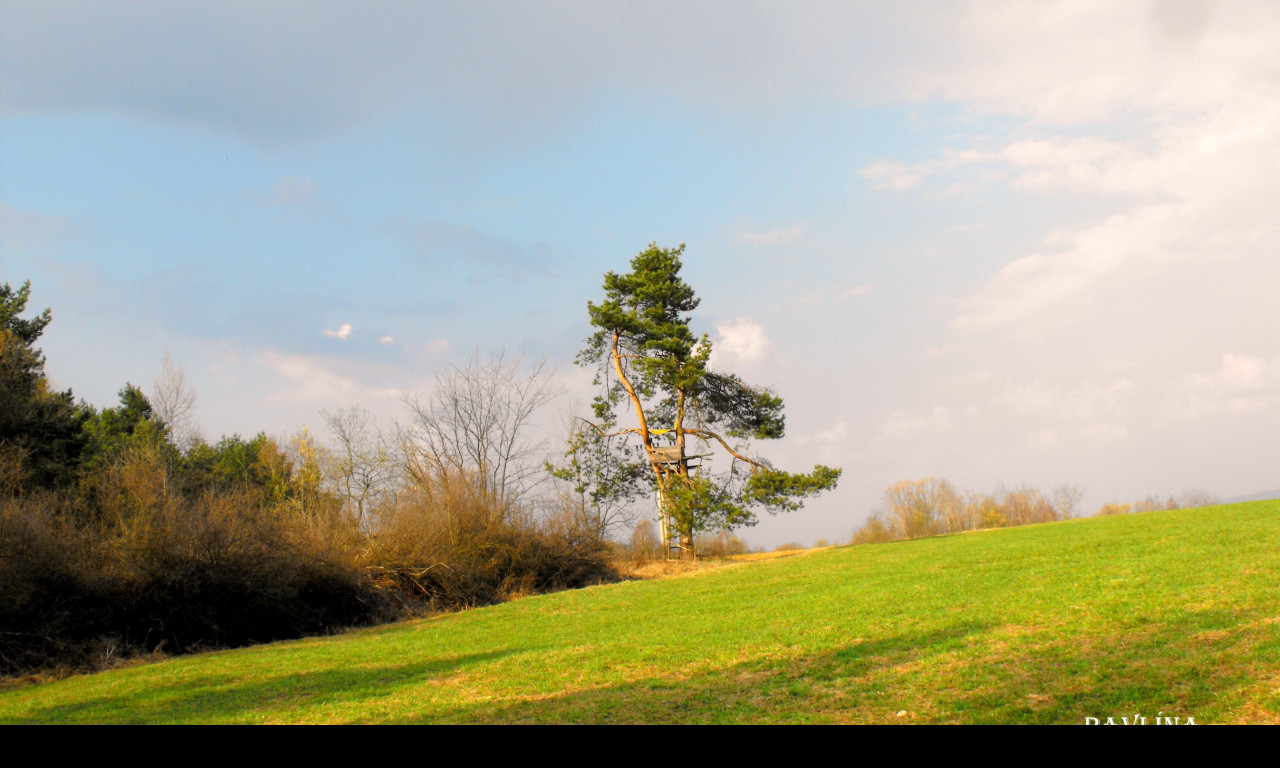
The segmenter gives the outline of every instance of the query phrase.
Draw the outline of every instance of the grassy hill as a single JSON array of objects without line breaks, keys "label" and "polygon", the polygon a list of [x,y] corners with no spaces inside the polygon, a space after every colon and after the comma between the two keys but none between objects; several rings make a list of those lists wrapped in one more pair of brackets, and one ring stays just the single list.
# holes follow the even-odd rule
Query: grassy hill
[{"label": "grassy hill", "polygon": [[203,655],[0,691],[0,722],[805,722],[1082,723],[1085,717],[1193,716],[1198,723],[1280,721],[1280,501],[1064,522],[914,541],[825,550],[794,557],[738,564],[661,581],[627,583],[523,599],[505,605],[343,635]]}]

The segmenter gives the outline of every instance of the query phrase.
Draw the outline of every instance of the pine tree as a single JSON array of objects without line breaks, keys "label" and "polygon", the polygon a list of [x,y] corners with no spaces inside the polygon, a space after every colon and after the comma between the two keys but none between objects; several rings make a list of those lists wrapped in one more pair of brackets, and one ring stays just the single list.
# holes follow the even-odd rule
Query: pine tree
[{"label": "pine tree", "polygon": [[81,427],[84,415],[75,406],[71,390],[57,392],[52,390],[44,373],[45,358],[35,344],[51,320],[51,311],[47,309],[29,320],[20,317],[29,301],[30,281],[15,291],[8,283],[0,284],[0,474],[11,491],[20,491],[29,486],[58,487],[72,483],[84,443]]},{"label": "pine tree", "polygon": [[[695,532],[754,525],[758,509],[774,513],[799,509],[803,498],[833,488],[841,471],[819,465],[809,474],[790,474],[750,452],[746,441],[782,438],[784,431],[783,400],[768,389],[750,386],[736,375],[709,370],[711,343],[708,336],[696,337],[690,328],[689,316],[700,304],[692,288],[679,276],[684,245],[667,250],[652,244],[632,260],[629,274],[605,273],[605,300],[600,304],[587,303],[592,325],[598,329],[578,357],[578,364],[598,369],[597,383],[606,387],[593,406],[601,434],[638,435],[647,457],[658,499],[662,538],[667,542],[674,533],[685,556],[693,556]],[[700,461],[721,450],[730,456],[729,470],[712,475]],[[634,427],[607,432],[618,419],[617,408],[629,402],[637,423]],[[712,453],[691,454],[695,446]]]}]

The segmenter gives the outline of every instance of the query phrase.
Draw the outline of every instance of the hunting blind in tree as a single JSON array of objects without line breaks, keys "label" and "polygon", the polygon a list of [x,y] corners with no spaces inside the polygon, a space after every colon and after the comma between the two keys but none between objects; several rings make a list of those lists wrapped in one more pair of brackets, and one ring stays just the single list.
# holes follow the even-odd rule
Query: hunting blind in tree
[{"label": "hunting blind in tree", "polygon": [[[631,260],[631,272],[620,275],[609,271],[604,278],[605,301],[598,305],[587,302],[592,325],[597,329],[578,356],[578,364],[598,369],[596,383],[604,387],[593,406],[597,422],[592,425],[599,436],[639,435],[658,502],[661,534],[668,547],[688,558],[694,556],[694,535],[701,531],[755,525],[757,508],[773,513],[800,509],[803,498],[835,487],[841,470],[816,465],[810,474],[792,474],[777,469],[749,450],[750,439],[778,439],[784,433],[783,400],[768,389],[750,386],[735,375],[709,370],[712,344],[708,336],[694,337],[689,325],[689,314],[700,304],[693,291],[679,276],[684,245],[665,250],[654,244]],[[701,464],[689,460],[710,458],[712,453],[690,454],[689,439],[730,454],[730,468],[723,473],[694,472]],[[618,429],[618,407],[629,405],[637,426]],[[634,486],[599,489],[601,494],[633,494],[643,489]]]}]

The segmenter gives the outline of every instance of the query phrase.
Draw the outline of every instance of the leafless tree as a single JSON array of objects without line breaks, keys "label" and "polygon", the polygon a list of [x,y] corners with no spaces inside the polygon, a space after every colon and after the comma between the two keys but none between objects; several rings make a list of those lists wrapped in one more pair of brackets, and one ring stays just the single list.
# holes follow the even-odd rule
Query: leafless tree
[{"label": "leafless tree", "polygon": [[370,413],[361,407],[353,406],[335,412],[321,411],[335,443],[327,458],[329,476],[333,479],[348,508],[354,511],[357,520],[363,523],[367,509],[388,491],[395,476],[395,467],[383,436],[377,428]]},{"label": "leafless tree", "polygon": [[1179,504],[1182,508],[1193,508],[1209,506],[1220,503],[1216,497],[1203,489],[1197,488],[1193,488],[1184,491],[1178,495],[1177,500]]},{"label": "leafless tree", "polygon": [[661,543],[653,522],[646,518],[639,521],[634,528],[631,539],[632,554],[637,562],[655,560],[665,556]]},{"label": "leafless tree", "polygon": [[1066,484],[1055,488],[1051,493],[1051,504],[1059,520],[1073,519],[1079,511],[1079,506],[1084,494],[1083,490],[1077,485]]},{"label": "leafless tree", "polygon": [[175,445],[184,451],[199,438],[199,428],[195,421],[196,394],[186,381],[184,368],[173,363],[169,350],[165,348],[161,376],[154,382],[151,400],[152,408],[158,417],[166,426]]},{"label": "leafless tree", "polygon": [[401,434],[407,472],[416,482],[428,482],[431,478],[473,476],[480,485],[479,490],[505,511],[543,478],[544,442],[531,435],[535,414],[557,394],[550,381],[554,370],[544,358],[526,369],[522,356],[510,358],[501,352],[482,359],[477,351],[463,366],[452,366],[437,376],[431,396],[426,401],[410,395],[404,399],[411,412],[412,425]]},{"label": "leafless tree", "polygon": [[963,530],[964,499],[947,480],[931,477],[920,481],[903,481],[890,486],[885,492],[883,507],[886,523],[898,538],[911,538],[953,532],[951,525]]}]

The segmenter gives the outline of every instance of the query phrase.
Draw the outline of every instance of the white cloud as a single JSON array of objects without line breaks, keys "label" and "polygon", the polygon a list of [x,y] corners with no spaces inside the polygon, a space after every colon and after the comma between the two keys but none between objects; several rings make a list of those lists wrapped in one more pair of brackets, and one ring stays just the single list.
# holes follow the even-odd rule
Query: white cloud
[{"label": "white cloud", "polygon": [[388,335],[380,336],[378,340],[380,344],[385,346],[394,344],[395,340],[393,336]]},{"label": "white cloud", "polygon": [[1212,375],[1196,374],[1192,375],[1192,384],[1201,389],[1231,392],[1245,392],[1262,390],[1274,385],[1280,373],[1280,361],[1269,363],[1262,358],[1233,354],[1224,354],[1220,369]]},{"label": "white cloud", "polygon": [[941,432],[951,429],[953,425],[952,409],[942,406],[935,406],[928,414],[922,414],[908,410],[895,411],[881,426],[879,431],[881,435],[893,438],[913,437],[923,433]]},{"label": "white cloud", "polygon": [[351,336],[353,329],[352,324],[343,324],[336,330],[327,329],[322,332],[326,337],[344,340]]},{"label": "white cloud", "polygon": [[989,178],[1008,179],[1014,188],[1026,190],[1041,190],[1059,188],[1075,188],[1116,192],[1146,192],[1155,190],[1151,179],[1132,172],[1145,161],[1140,154],[1123,143],[1094,137],[1073,137],[1052,136],[1045,138],[1016,140],[999,150],[967,150],[943,149],[942,158],[927,165],[935,171],[953,171],[971,166],[1006,166],[1014,171],[1012,177],[1007,173],[996,173]]},{"label": "white cloud", "polygon": [[1114,116],[1117,112],[1162,110],[1193,111],[1235,101],[1241,92],[1275,76],[1268,65],[1280,43],[1277,7],[1266,1],[1221,3],[1199,2],[1118,3],[1096,0],[1092,2],[970,3],[936,56],[914,68],[912,92],[919,98],[931,93],[1032,119],[1041,124],[1085,124]]},{"label": "white cloud", "polygon": [[1115,442],[1123,440],[1129,437],[1129,430],[1125,425],[1110,423],[1095,423],[1086,425],[1077,430],[1075,434],[1082,440],[1100,442]]},{"label": "white cloud", "polygon": [[953,328],[970,331],[1018,328],[1047,321],[1079,319],[1089,303],[1114,283],[1139,283],[1144,272],[1188,269],[1199,263],[1241,259],[1272,263],[1280,226],[1269,203],[1280,195],[1280,99],[1267,104],[1240,105],[1206,118],[1166,128],[1156,149],[1146,153],[1104,142],[1052,140],[996,154],[997,161],[1021,171],[1009,181],[1017,189],[1068,189],[1089,195],[1120,195],[1165,198],[1157,202],[1117,202],[1118,211],[1099,222],[1073,231],[1053,232],[1045,244],[1059,247],[1021,257],[1001,269],[980,292],[964,301]]},{"label": "white cloud", "polygon": [[748,317],[743,317],[731,322],[723,323],[716,326],[718,340],[713,344],[712,357],[713,364],[753,363],[765,359],[772,345],[763,328]]},{"label": "white cloud", "polygon": [[1023,333],[1086,320],[1091,304],[1115,284],[1141,285],[1147,273],[1191,269],[1198,263],[1234,259],[1273,260],[1280,229],[1271,204],[1280,194],[1280,73],[1274,66],[1274,51],[1280,50],[1280,6],[1265,2],[1212,3],[1181,0],[1144,4],[1097,2],[975,3],[962,5],[933,50],[898,72],[909,98],[921,101],[942,99],[1022,120],[1004,135],[962,137],[968,144],[942,150],[936,160],[921,163],[881,162],[863,169],[863,175],[884,189],[908,189],[930,173],[946,176],[944,188],[979,192],[984,185],[1001,184],[1016,192],[1034,195],[1074,193],[1097,211],[1089,222],[1061,229],[1045,239],[1044,247],[1013,259],[961,305],[952,327],[966,331],[1014,330]]},{"label": "white cloud", "polygon": [[924,176],[933,171],[928,165],[920,164],[909,167],[898,163],[883,162],[869,166],[862,171],[861,175],[873,182],[875,188],[884,189],[905,190],[918,184]]},{"label": "white cloud", "polygon": [[[501,14],[485,3],[445,8],[430,4],[336,7],[314,19],[288,3],[247,10],[234,3],[203,7],[150,1],[137,14],[43,2],[7,12],[1,69],[21,75],[3,80],[0,101],[10,110],[95,110],[131,113],[229,129],[271,142],[329,133],[411,103],[462,112],[459,129],[473,128],[470,118],[489,118],[495,128],[511,123],[552,123],[586,113],[596,93],[616,93],[627,98],[661,89],[686,103],[780,108],[817,99],[858,101],[947,100],[1049,122],[1081,124],[1130,109],[1192,108],[1229,99],[1242,87],[1268,76],[1277,41],[1276,6],[1267,0],[1138,3],[1109,1],[936,3],[904,1],[890,4],[823,3],[763,5],[749,14],[725,13],[723,8],[654,2],[634,5],[565,2],[552,14],[539,4],[503,5]],[[193,56],[191,40],[229,56]],[[244,35],[248,19],[271,35]]]},{"label": "white cloud", "polygon": [[1106,416],[1128,415],[1128,407],[1139,389],[1130,379],[1119,379],[1105,386],[1088,382],[1068,390],[1061,390],[1050,387],[1039,381],[1015,387],[998,397],[997,401],[1012,406],[1022,417],[1044,417],[1062,425],[1076,425]]},{"label": "white cloud", "polygon": [[1223,355],[1218,370],[1208,374],[1196,373],[1189,375],[1183,382],[1180,401],[1174,412],[1179,416],[1195,418],[1225,413],[1240,414],[1270,410],[1280,403],[1280,358],[1270,361],[1258,357],[1228,353]]},{"label": "white cloud", "polygon": [[1071,441],[1092,442],[1115,442],[1129,438],[1132,423],[1146,416],[1141,407],[1144,401],[1137,397],[1141,389],[1129,379],[1123,378],[1104,384],[1088,382],[1069,388],[1056,388],[1038,380],[1012,387],[993,398],[994,403],[1005,408],[1013,418],[1008,420],[1010,431],[1021,431],[1030,446],[1041,449],[1050,449]]},{"label": "white cloud", "polygon": [[285,386],[268,398],[273,401],[301,401],[335,406],[352,403],[363,403],[371,399],[398,400],[402,391],[396,388],[370,386],[362,383],[354,377],[335,370],[342,363],[313,356],[287,354],[272,350],[265,350],[254,356],[253,362],[268,369],[284,381]]},{"label": "white cloud", "polygon": [[327,369],[319,360],[302,355],[290,355],[267,349],[255,356],[254,362],[269,369],[289,383],[288,389],[278,392],[274,398],[326,402],[339,402],[351,399],[362,389],[354,380],[336,374]]},{"label": "white cloud", "polygon": [[798,445],[806,445],[815,443],[822,444],[842,444],[849,438],[849,429],[845,421],[838,421],[833,425],[826,429],[811,434],[795,437],[794,442]]}]

